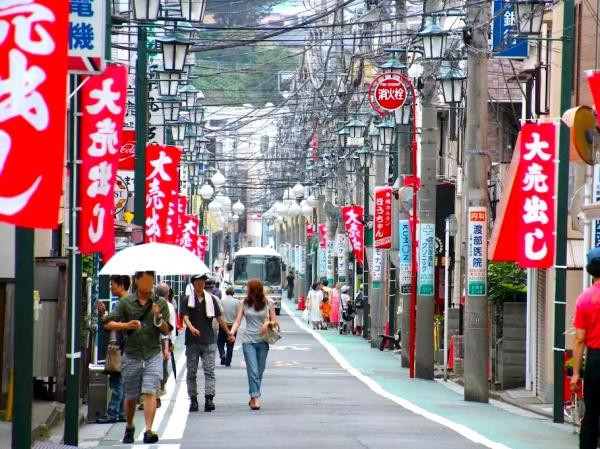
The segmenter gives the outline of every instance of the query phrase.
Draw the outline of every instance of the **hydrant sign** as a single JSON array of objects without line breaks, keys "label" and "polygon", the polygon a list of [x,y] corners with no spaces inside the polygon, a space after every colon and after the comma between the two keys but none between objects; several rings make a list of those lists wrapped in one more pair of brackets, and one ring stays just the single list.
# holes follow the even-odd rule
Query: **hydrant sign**
[{"label": "hydrant sign", "polygon": [[406,88],[400,79],[388,78],[383,80],[376,85],[374,93],[374,99],[378,106],[387,111],[393,111],[403,106],[406,100],[407,94]]}]

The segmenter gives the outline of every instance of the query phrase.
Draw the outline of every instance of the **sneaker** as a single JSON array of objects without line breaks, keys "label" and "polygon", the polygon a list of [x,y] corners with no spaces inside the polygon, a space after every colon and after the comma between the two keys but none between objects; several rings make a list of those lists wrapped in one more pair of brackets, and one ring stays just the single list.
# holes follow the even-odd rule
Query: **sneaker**
[{"label": "sneaker", "polygon": [[126,423],[127,421],[126,417],[122,416],[117,419],[118,424],[119,423]]},{"label": "sneaker", "polygon": [[190,399],[190,406],[189,411],[192,412],[198,412],[199,410],[199,405],[196,396],[192,396]]},{"label": "sneaker", "polygon": [[157,443],[159,440],[158,434],[154,432],[150,431],[145,431],[147,432],[144,432],[143,442],[144,444],[148,444]]},{"label": "sneaker", "polygon": [[135,427],[126,427],[124,436],[122,442],[125,444],[133,444],[135,441]]},{"label": "sneaker", "polygon": [[117,419],[116,419],[111,416],[105,415],[96,420],[96,423],[99,424],[112,424],[117,423]]},{"label": "sneaker", "polygon": [[161,407],[162,403],[160,398],[157,398],[156,401],[157,405],[157,409]]},{"label": "sneaker", "polygon": [[216,408],[213,401],[213,396],[206,396],[205,398],[205,402],[204,411],[207,412],[211,412],[215,410]]}]

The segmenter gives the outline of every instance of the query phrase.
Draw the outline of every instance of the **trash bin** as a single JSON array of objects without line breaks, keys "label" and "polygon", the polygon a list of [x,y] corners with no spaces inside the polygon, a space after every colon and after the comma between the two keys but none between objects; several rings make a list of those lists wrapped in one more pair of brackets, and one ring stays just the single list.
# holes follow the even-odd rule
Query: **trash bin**
[{"label": "trash bin", "polygon": [[88,404],[87,422],[96,422],[97,419],[105,414],[108,402],[108,376],[104,372],[104,364],[90,364],[89,367]]}]

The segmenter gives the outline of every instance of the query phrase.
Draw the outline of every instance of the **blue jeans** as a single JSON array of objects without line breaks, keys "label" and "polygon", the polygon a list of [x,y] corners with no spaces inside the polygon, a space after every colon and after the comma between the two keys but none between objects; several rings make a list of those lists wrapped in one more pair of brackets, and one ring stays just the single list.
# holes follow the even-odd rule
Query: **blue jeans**
[{"label": "blue jeans", "polygon": [[109,374],[109,384],[111,391],[111,397],[107,409],[106,415],[111,418],[118,419],[124,417],[124,394],[122,378],[122,374]]},{"label": "blue jeans", "polygon": [[267,356],[269,351],[269,345],[265,342],[261,342],[257,343],[243,343],[242,347],[246,365],[247,374],[249,385],[249,393],[251,398],[257,398],[261,397],[261,391],[260,391],[264,369],[265,369]]}]

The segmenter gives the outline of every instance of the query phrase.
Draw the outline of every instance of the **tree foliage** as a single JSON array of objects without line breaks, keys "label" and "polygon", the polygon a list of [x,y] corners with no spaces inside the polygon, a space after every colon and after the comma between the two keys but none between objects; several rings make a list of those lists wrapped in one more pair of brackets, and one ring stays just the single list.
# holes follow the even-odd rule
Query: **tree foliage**
[{"label": "tree foliage", "polygon": [[[262,46],[245,46],[212,51],[198,54],[195,71],[199,77],[195,80],[195,86],[204,92],[206,105],[237,105],[249,103],[257,107],[269,102],[275,104],[280,103],[283,99],[278,90],[278,72],[294,70],[298,62],[297,50],[274,45],[270,47]],[[221,37],[223,33],[216,33]]]},{"label": "tree foliage", "polygon": [[281,0],[208,0],[207,7],[207,13],[213,15],[215,22],[219,25],[228,27],[245,26],[254,26],[259,24],[261,20],[270,13],[273,7],[281,2]]}]

